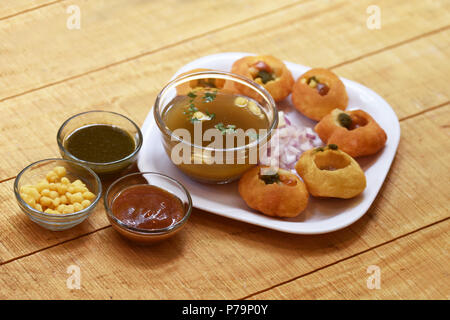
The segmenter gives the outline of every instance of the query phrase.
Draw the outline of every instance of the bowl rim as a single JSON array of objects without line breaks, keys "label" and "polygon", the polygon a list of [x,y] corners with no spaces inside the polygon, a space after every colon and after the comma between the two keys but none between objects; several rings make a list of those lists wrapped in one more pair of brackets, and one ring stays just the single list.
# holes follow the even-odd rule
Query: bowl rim
[{"label": "bowl rim", "polygon": [[[95,208],[99,201],[101,197],[102,193],[102,184],[100,179],[96,173],[90,168],[76,161],[60,158],[47,158],[32,163],[22,169],[15,179],[14,184],[14,191],[17,201],[28,210],[42,216],[46,217],[57,218],[61,218],[77,216],[81,216]],[[62,214],[56,214],[46,213],[42,211],[37,210],[24,201],[20,195],[20,191],[18,187],[20,179],[25,172],[32,167],[40,163],[47,162],[51,161],[59,161],[66,162],[77,165],[89,172],[94,178],[98,186],[98,191],[95,200],[87,207],[82,210],[72,213]]]},{"label": "bowl rim", "polygon": [[[276,129],[279,121],[278,116],[278,110],[277,105],[270,93],[262,86],[255,82],[241,75],[229,72],[216,70],[208,70],[189,73],[174,78],[165,85],[158,94],[153,107],[153,112],[156,124],[161,132],[170,137],[172,141],[177,141],[198,149],[219,152],[239,151],[243,149],[248,149],[259,145],[261,141],[263,141],[271,136],[274,129]],[[251,87],[267,101],[272,108],[273,112],[273,119],[268,128],[266,134],[262,137],[258,137],[258,139],[242,146],[230,148],[222,148],[204,147],[183,139],[174,134],[166,125],[159,112],[160,108],[161,100],[166,91],[176,84],[181,84],[193,80],[202,79],[207,78],[223,79],[241,83]]]},{"label": "bowl rim", "polygon": [[[58,130],[56,138],[59,149],[72,160],[79,162],[86,165],[97,166],[108,166],[124,162],[133,158],[140,150],[142,146],[143,142],[143,136],[141,131],[138,125],[132,120],[128,117],[119,113],[111,111],[101,110],[90,110],[73,115],[64,121]],[[93,162],[77,158],[64,147],[64,143],[65,139],[61,139],[62,131],[71,120],[78,117],[90,113],[106,113],[121,117],[130,122],[136,129],[138,136],[138,142],[135,146],[134,151],[127,156],[121,159],[109,162]],[[83,124],[80,128],[84,126]],[[127,130],[123,129],[124,130],[128,132]]]},{"label": "bowl rim", "polygon": [[[115,180],[107,189],[103,196],[104,205],[107,216],[111,220],[122,229],[141,235],[155,235],[168,234],[178,229],[186,223],[190,216],[193,208],[192,198],[189,192],[182,183],[171,177],[161,173],[157,172],[135,172],[123,176]],[[156,229],[143,229],[129,226],[118,219],[113,213],[108,203],[107,198],[113,186],[114,186],[119,182],[131,176],[135,176],[137,175],[147,175],[158,176],[175,183],[185,193],[188,200],[188,207],[182,219],[176,223],[164,228]],[[159,187],[164,190],[166,189]]]}]

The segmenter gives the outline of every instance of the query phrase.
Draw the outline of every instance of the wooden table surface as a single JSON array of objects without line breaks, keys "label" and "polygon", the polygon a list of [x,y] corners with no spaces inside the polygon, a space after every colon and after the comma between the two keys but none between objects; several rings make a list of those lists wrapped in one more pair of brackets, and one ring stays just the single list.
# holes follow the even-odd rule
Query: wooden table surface
[{"label": "wooden table surface", "polygon": [[[0,0],[0,299],[66,299],[229,299],[392,299],[446,299],[450,297],[449,253],[450,89],[450,1],[394,0],[329,1],[323,0],[235,0],[229,1],[185,0],[152,1],[138,0]],[[13,194],[14,178],[23,167],[36,160],[59,156],[55,137],[61,122],[75,113],[95,109],[113,110],[128,115],[141,126],[160,89],[179,67],[204,55],[229,51],[242,51],[271,54],[281,59],[305,65],[330,68],[339,75],[363,84],[377,92],[392,106],[401,122],[401,140],[396,157],[382,189],[369,211],[358,221],[345,229],[324,235],[304,236],[281,233],[196,210],[182,233],[168,241],[152,247],[137,246],[124,241],[109,225],[102,205],[81,225],[65,232],[50,232],[32,223],[19,209]],[[81,289],[67,288],[68,268],[73,265],[80,267]],[[380,13],[381,29],[367,28],[371,5],[376,5]],[[80,29],[67,28],[73,14],[67,12],[69,5],[78,6],[81,14]],[[381,276],[379,289],[367,285],[375,274],[369,266],[375,266]]]}]

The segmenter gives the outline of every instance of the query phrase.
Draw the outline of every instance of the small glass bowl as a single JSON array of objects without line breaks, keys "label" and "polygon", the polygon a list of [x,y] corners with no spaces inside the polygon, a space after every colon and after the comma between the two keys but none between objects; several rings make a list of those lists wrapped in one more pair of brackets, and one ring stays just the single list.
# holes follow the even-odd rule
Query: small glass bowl
[{"label": "small glass bowl", "polygon": [[[101,176],[112,175],[119,173],[131,165],[135,160],[142,145],[143,137],[140,128],[130,119],[118,113],[107,111],[95,110],[77,114],[66,120],[61,126],[57,134],[57,141],[61,155],[65,159],[73,160],[85,165]],[[135,139],[135,150],[125,158],[113,162],[99,163],[87,161],[78,158],[71,154],[64,146],[66,140],[74,130],[89,124],[106,124],[119,127],[129,133]]]},{"label": "small glass bowl", "polygon": [[[130,174],[117,179],[107,190],[104,196],[104,204],[107,216],[114,229],[126,238],[135,242],[144,243],[152,243],[166,239],[174,235],[184,227],[191,214],[192,208],[192,200],[190,195],[186,188],[180,183],[172,178],[162,174],[154,172],[140,172]],[[142,229],[129,226],[116,218],[111,209],[114,200],[124,189],[136,185],[152,185],[168,191],[180,199],[183,203],[185,210],[185,215],[180,221],[168,227],[159,229]]]},{"label": "small glass bowl", "polygon": [[[186,74],[178,77],[168,83],[161,91],[158,95],[153,109],[155,121],[161,134],[163,147],[172,162],[182,171],[190,177],[198,181],[207,183],[222,184],[231,182],[237,179],[247,170],[257,164],[256,157],[252,157],[252,155],[258,154],[258,149],[265,146],[272,136],[274,130],[278,125],[278,114],[277,107],[272,97],[268,91],[258,84],[251,80],[239,75],[227,72],[217,71],[202,71]],[[260,136],[253,142],[249,144],[233,148],[217,149],[209,147],[204,147],[183,139],[173,133],[164,122],[164,113],[167,107],[177,95],[179,91],[185,90],[186,84],[194,81],[212,79],[224,81],[231,87],[236,83],[245,86],[251,93],[253,100],[257,101],[265,113],[269,121],[266,134]],[[195,158],[209,160],[203,156],[206,154],[220,154],[224,155],[229,153],[238,155],[233,163],[208,163],[208,161],[203,161],[200,163],[192,163]],[[172,160],[172,152],[176,147],[182,144],[187,147],[186,149],[191,150],[190,158],[191,162],[186,163]],[[224,91],[231,90],[224,87]]]},{"label": "small glass bowl", "polygon": [[[74,161],[54,158],[56,159],[46,159],[35,162],[24,168],[18,175],[15,180],[14,187],[14,192],[19,206],[22,210],[31,220],[44,228],[54,231],[59,231],[71,228],[79,224],[91,215],[101,196],[102,190],[101,182],[98,176],[89,168]],[[35,209],[26,203],[22,198],[20,194],[20,188],[25,185],[29,184],[33,185],[38,183],[40,180],[45,179],[47,173],[57,166],[61,166],[67,169],[66,177],[72,182],[77,179],[79,179],[84,182],[89,190],[97,196],[88,207],[78,212],[67,214],[50,214]]]}]

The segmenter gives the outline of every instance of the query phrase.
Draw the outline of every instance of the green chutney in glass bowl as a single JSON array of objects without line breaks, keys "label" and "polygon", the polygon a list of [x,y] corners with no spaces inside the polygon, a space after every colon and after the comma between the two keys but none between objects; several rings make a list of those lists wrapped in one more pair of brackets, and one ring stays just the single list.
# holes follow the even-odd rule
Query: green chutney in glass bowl
[{"label": "green chutney in glass bowl", "polygon": [[118,174],[130,166],[134,162],[141,147],[143,138],[140,129],[132,120],[118,113],[106,111],[88,111],[72,116],[63,123],[57,134],[57,140],[60,151],[63,158],[73,160],[83,164],[89,167],[95,172],[101,176],[108,176]]}]

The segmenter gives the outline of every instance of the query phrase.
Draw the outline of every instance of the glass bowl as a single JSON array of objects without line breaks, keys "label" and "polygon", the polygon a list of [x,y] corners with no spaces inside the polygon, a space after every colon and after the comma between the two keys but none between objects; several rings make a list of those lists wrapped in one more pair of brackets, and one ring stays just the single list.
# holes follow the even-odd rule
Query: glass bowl
[{"label": "glass bowl", "polygon": [[[65,159],[73,160],[87,166],[101,176],[118,174],[119,173],[131,165],[135,160],[142,145],[143,138],[140,128],[130,119],[120,114],[114,112],[95,110],[77,114],[66,120],[61,126],[57,134],[57,141],[61,155]],[[74,130],[89,124],[106,124],[119,127],[129,133],[135,139],[135,148],[133,152],[124,158],[116,161],[101,163],[86,161],[78,158],[71,154],[65,147],[65,142],[66,140]]]},{"label": "glass bowl", "polygon": [[[133,241],[143,243],[152,243],[166,239],[174,235],[184,227],[191,214],[192,208],[192,200],[190,195],[186,188],[180,183],[172,178],[162,174],[154,172],[140,172],[126,175],[118,179],[110,185],[104,196],[104,204],[107,216],[113,228],[126,238]],[[158,229],[146,229],[136,228],[128,225],[119,220],[112,212],[112,205],[117,196],[126,188],[138,185],[153,185],[171,193],[181,200],[185,209],[185,214],[182,219],[169,227]]]},{"label": "glass bowl", "polygon": [[[253,81],[239,75],[220,71],[202,71],[185,74],[169,82],[158,95],[154,107],[154,117],[162,137],[163,146],[172,163],[190,177],[201,182],[214,183],[227,183],[237,179],[247,170],[258,163],[259,149],[267,144],[271,137],[274,129],[278,126],[278,114],[276,105],[271,95],[261,86]],[[249,144],[232,148],[218,149],[199,145],[183,139],[171,131],[163,120],[166,109],[172,100],[177,96],[177,92],[185,92],[186,83],[193,83],[200,80],[208,81],[215,78],[215,83],[226,82],[221,92],[226,92],[250,98],[258,102],[269,121],[268,127],[265,134],[259,136]],[[173,160],[172,151],[181,149],[190,150],[187,161]],[[233,88],[235,82],[245,86],[251,90],[251,97],[238,93]],[[224,160],[222,164],[210,160],[218,155]],[[182,144],[185,148],[179,148]],[[194,159],[201,159],[199,162]]]},{"label": "glass bowl", "polygon": [[[24,168],[17,176],[14,183],[14,192],[19,206],[22,210],[32,221],[49,230],[58,231],[69,229],[79,224],[91,215],[101,196],[102,188],[99,177],[89,168],[74,161],[54,158],[56,159],[46,159],[35,162]],[[20,188],[25,185],[29,184],[33,185],[37,184],[40,180],[45,179],[47,173],[57,166],[63,166],[66,170],[66,177],[72,182],[77,179],[81,180],[86,186],[96,197],[92,200],[90,205],[84,209],[75,213],[61,214],[53,214],[47,213],[37,210],[26,203],[20,194]]]}]

